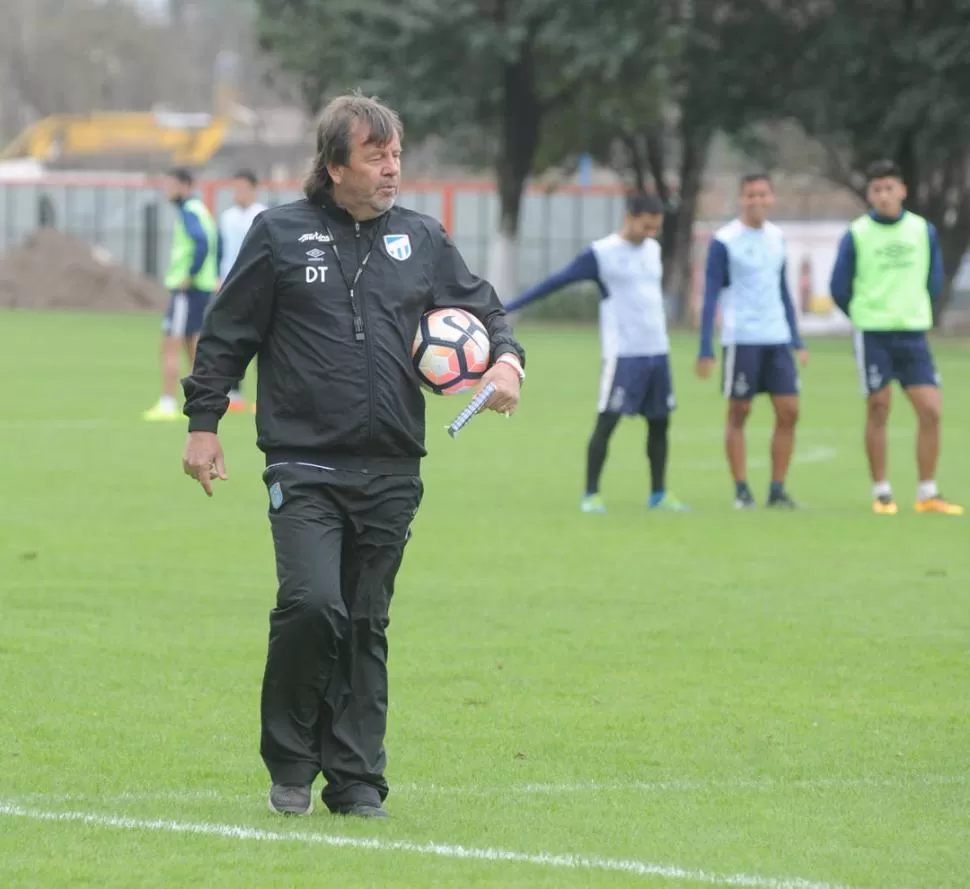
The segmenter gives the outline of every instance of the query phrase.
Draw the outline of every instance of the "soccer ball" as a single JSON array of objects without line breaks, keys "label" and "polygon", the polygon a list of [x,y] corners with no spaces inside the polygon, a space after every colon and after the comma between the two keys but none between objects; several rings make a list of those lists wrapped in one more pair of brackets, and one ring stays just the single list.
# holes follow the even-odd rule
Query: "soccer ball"
[{"label": "soccer ball", "polygon": [[479,320],[466,311],[455,307],[428,311],[422,317],[412,345],[412,354],[417,374],[423,386],[437,395],[453,395],[475,387],[481,379],[488,367],[490,352],[490,341],[486,330]]}]

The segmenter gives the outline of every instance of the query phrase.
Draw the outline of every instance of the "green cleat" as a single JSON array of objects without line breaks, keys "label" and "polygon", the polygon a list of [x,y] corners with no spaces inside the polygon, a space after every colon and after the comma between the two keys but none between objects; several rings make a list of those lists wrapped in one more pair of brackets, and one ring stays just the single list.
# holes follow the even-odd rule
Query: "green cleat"
[{"label": "green cleat", "polygon": [[581,501],[581,510],[583,513],[602,514],[606,512],[606,506],[599,494],[586,494]]},{"label": "green cleat", "polygon": [[183,415],[177,406],[169,406],[159,403],[142,413],[142,419],[151,422],[179,421],[183,419]]},{"label": "green cleat", "polygon": [[648,509],[653,510],[676,512],[684,512],[689,511],[688,507],[674,496],[666,492],[663,496],[656,500],[652,498],[648,504]]}]

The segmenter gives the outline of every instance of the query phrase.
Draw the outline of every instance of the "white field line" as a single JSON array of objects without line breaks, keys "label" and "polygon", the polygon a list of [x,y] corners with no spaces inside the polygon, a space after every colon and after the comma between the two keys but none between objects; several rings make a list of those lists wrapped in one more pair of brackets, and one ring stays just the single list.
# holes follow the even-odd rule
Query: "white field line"
[{"label": "white field line", "polygon": [[[909,777],[881,777],[873,776],[791,779],[764,778],[708,780],[698,779],[641,780],[619,781],[538,782],[507,785],[446,785],[418,783],[391,784],[394,796],[449,795],[465,796],[562,795],[613,793],[677,794],[732,792],[781,792],[868,789],[905,789],[970,785],[969,775],[921,775]],[[20,795],[19,800],[41,804],[81,802],[116,804],[148,802],[243,802],[256,800],[264,791],[245,794],[227,794],[213,788],[161,791],[134,791],[117,794],[57,793],[36,793]]]},{"label": "white field line", "polygon": [[[0,420],[0,431],[14,431],[91,430],[140,427],[149,428],[136,413],[128,419],[103,417],[57,418],[49,417]],[[708,441],[718,441],[723,438],[724,426],[694,427],[678,427],[675,422],[672,432],[674,442],[696,443]],[[861,412],[859,424],[836,427],[816,427],[809,424],[799,425],[799,433],[812,438],[821,437],[860,436],[863,426],[863,420]],[[907,427],[893,426],[886,430],[890,438],[910,439],[916,433]],[[770,436],[773,427],[749,424],[745,429],[752,438]]]},{"label": "white field line", "polygon": [[[803,464],[825,462],[835,459],[838,453],[836,449],[824,446],[808,446],[795,449],[792,459],[795,464]],[[724,470],[728,467],[724,458],[719,460],[701,461],[691,461],[684,463],[677,463],[678,467],[697,471]],[[763,468],[769,466],[769,460],[764,457],[750,457],[747,462],[748,468]]]},{"label": "white field line", "polygon": [[933,786],[970,785],[970,775],[926,775],[909,778],[884,778],[872,776],[836,778],[778,779],[766,778],[713,780],[676,779],[652,781],[574,782],[546,782],[528,783],[504,787],[458,786],[427,784],[402,785],[394,788],[403,793],[422,793],[446,795],[495,795],[514,794],[537,795],[562,795],[629,792],[646,793],[708,793],[728,791],[782,792],[786,791],[868,789],[896,789]]},{"label": "white field line", "polygon": [[40,418],[35,420],[14,420],[0,421],[0,431],[74,431],[116,429],[131,427],[139,422],[137,418],[131,422],[101,418],[56,419],[48,418]]},{"label": "white field line", "polygon": [[617,859],[574,854],[528,853],[492,848],[482,848],[440,843],[422,843],[305,832],[281,832],[228,824],[133,818],[85,812],[57,812],[28,808],[12,802],[0,802],[0,817],[26,819],[43,822],[80,824],[97,828],[199,835],[226,839],[280,843],[300,843],[373,852],[397,852],[429,857],[481,862],[522,864],[567,870],[617,872],[639,877],[655,877],[716,886],[745,887],[752,889],[849,889],[842,885],[795,878],[779,878],[742,874],[725,874],[627,859]]},{"label": "white field line", "polygon": [[[862,449],[861,436],[864,426],[864,415],[860,414],[859,423],[833,427],[819,427],[805,423],[800,423],[797,428],[797,435],[812,439],[822,438],[827,439],[844,437],[848,436],[859,440],[859,448]],[[675,418],[670,432],[674,445],[678,442],[695,443],[708,440],[721,441],[724,435],[724,426],[678,426]],[[746,424],[745,433],[753,439],[760,439],[770,437],[774,426]],[[889,437],[911,439],[915,434],[915,429],[899,426],[891,426],[886,429]]]}]

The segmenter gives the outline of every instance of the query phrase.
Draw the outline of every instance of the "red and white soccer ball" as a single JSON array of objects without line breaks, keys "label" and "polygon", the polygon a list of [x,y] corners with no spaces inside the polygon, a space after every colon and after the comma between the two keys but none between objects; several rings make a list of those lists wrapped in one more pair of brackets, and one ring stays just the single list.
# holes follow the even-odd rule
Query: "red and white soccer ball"
[{"label": "red and white soccer ball", "polygon": [[413,342],[412,354],[418,376],[423,386],[438,395],[453,395],[477,386],[488,367],[490,352],[490,341],[486,330],[478,319],[466,311],[456,308],[431,310],[423,315]]}]

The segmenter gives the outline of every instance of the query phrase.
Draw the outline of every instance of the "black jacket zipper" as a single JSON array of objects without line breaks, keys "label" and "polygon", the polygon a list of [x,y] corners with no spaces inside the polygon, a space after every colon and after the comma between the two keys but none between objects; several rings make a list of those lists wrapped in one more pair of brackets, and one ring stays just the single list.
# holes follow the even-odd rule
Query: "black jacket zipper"
[{"label": "black jacket zipper", "polygon": [[[362,292],[356,300],[361,310],[360,327],[358,339],[363,341],[365,349],[366,370],[368,387],[368,429],[367,442],[368,446],[374,445],[375,437],[375,416],[377,408],[376,401],[376,382],[374,368],[374,358],[372,344],[372,336],[368,335],[369,323],[367,301]],[[359,222],[355,221],[355,237],[359,243],[360,233],[360,227]],[[355,244],[355,251],[359,256],[359,244]]]}]

